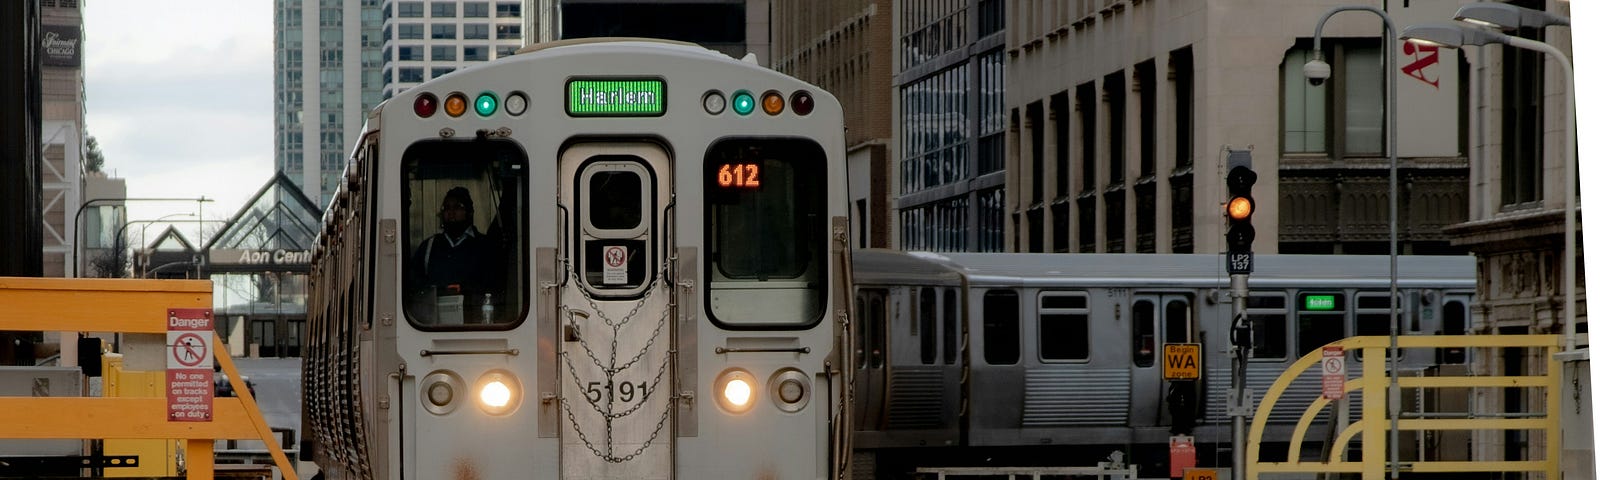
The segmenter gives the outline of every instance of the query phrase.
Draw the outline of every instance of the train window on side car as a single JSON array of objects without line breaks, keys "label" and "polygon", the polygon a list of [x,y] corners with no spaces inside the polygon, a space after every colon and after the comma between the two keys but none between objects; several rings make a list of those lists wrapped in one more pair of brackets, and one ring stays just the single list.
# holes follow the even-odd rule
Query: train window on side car
[{"label": "train window on side car", "polygon": [[1251,323],[1252,343],[1250,357],[1254,359],[1266,359],[1281,360],[1287,356],[1287,319],[1286,296],[1282,293],[1254,292],[1247,298],[1247,314]]},{"label": "train window on side car", "polygon": [[1039,322],[1039,350],[1041,360],[1087,360],[1089,356],[1089,310],[1087,306],[1088,294],[1081,292],[1047,292],[1040,295]]},{"label": "train window on side car", "polygon": [[1308,353],[1319,350],[1326,344],[1345,338],[1346,308],[1345,295],[1341,293],[1302,293],[1297,296],[1296,309],[1296,322],[1298,351],[1296,356],[1303,356]]},{"label": "train window on side car", "polygon": [[1020,356],[1019,335],[1020,308],[1018,293],[1010,290],[993,290],[985,293],[983,307],[984,361],[991,365],[1012,365],[1017,363]]}]

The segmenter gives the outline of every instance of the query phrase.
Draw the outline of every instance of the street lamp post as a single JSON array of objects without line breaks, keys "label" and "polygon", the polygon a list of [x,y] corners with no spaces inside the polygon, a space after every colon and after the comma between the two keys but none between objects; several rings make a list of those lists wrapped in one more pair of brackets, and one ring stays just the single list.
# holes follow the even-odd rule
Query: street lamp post
[{"label": "street lamp post", "polygon": [[1313,59],[1304,66],[1305,75],[1316,84],[1328,77],[1332,69],[1322,60],[1321,39],[1323,26],[1334,15],[1340,12],[1358,10],[1372,13],[1382,18],[1384,29],[1384,46],[1385,54],[1384,69],[1386,73],[1385,106],[1387,121],[1384,129],[1390,166],[1389,187],[1389,220],[1390,292],[1389,303],[1390,325],[1390,343],[1388,349],[1390,385],[1387,392],[1389,425],[1388,446],[1391,480],[1399,477],[1399,439],[1398,420],[1400,408],[1400,399],[1398,381],[1399,368],[1398,359],[1399,355],[1398,338],[1399,332],[1398,305],[1399,301],[1397,273],[1398,267],[1398,243],[1397,239],[1398,197],[1397,179],[1398,175],[1397,147],[1396,68],[1397,33],[1390,18],[1383,10],[1368,6],[1339,6],[1327,11],[1317,23],[1313,44]]},{"label": "street lamp post", "polygon": [[74,240],[72,250],[72,278],[79,277],[78,264],[82,262],[78,254],[79,246],[82,242],[83,234],[79,227],[83,213],[90,207],[109,202],[122,202],[141,201],[158,202],[189,201],[196,202],[201,206],[206,202],[213,202],[213,199],[202,196],[197,198],[97,198],[86,201],[76,211],[74,217]]},{"label": "street lamp post", "polygon": [[166,215],[154,220],[137,220],[124,222],[122,226],[118,229],[117,234],[115,238],[119,239],[124,238],[127,228],[134,224],[144,224],[144,227],[141,227],[141,241],[139,248],[144,248],[144,231],[150,224],[162,222],[170,218],[184,216],[192,217],[196,215],[192,213],[178,213]]},{"label": "street lamp post", "polygon": [[[1562,69],[1566,85],[1565,118],[1564,122],[1566,135],[1565,148],[1565,219],[1563,271],[1564,322],[1565,352],[1576,349],[1576,210],[1577,206],[1576,191],[1576,141],[1574,129],[1576,115],[1575,82],[1571,61],[1558,49],[1546,43],[1490,31],[1462,27],[1455,23],[1431,22],[1407,26],[1401,37],[1412,42],[1455,48],[1465,45],[1478,46],[1496,44],[1542,52],[1555,59]],[[1565,19],[1558,17],[1549,22],[1535,25],[1566,25]],[[1479,8],[1471,11],[1464,6],[1458,16],[1487,10]],[[1483,24],[1492,20],[1476,20],[1472,23]],[[1501,16],[1502,21],[1509,21],[1509,17]],[[1496,24],[1503,27],[1507,24]]]},{"label": "street lamp post", "polygon": [[[1565,192],[1565,224],[1563,270],[1564,312],[1563,331],[1565,339],[1565,351],[1576,350],[1576,232],[1577,228],[1576,213],[1577,205],[1576,192],[1577,162],[1575,134],[1573,130],[1575,123],[1575,76],[1569,60],[1558,50],[1547,44],[1527,39],[1544,47],[1531,46],[1522,48],[1532,48],[1555,57],[1564,65],[1567,76],[1567,126]],[[1456,20],[1506,31],[1513,31],[1524,27],[1541,29],[1547,26],[1570,26],[1570,18],[1540,10],[1531,9],[1508,4],[1489,2],[1481,2],[1462,6],[1455,15]],[[1523,39],[1507,34],[1507,38]]]}]

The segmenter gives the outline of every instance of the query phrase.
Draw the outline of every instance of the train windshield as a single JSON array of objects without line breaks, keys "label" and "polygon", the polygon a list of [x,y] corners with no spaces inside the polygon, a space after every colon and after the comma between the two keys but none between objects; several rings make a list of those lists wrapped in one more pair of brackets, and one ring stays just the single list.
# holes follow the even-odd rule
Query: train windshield
[{"label": "train windshield", "polygon": [[525,223],[526,197],[524,190],[525,154],[513,142],[490,140],[441,140],[418,142],[407,149],[402,160],[405,252],[403,298],[409,322],[423,329],[480,328],[505,329],[521,320],[526,309],[524,281],[527,270]]},{"label": "train windshield", "polygon": [[707,236],[709,255],[709,308],[712,320],[729,328],[772,327],[783,328],[808,327],[820,319],[825,292],[822,281],[825,275],[825,199],[827,194],[825,154],[819,145],[807,139],[732,139],[719,142],[708,150],[705,167]]}]

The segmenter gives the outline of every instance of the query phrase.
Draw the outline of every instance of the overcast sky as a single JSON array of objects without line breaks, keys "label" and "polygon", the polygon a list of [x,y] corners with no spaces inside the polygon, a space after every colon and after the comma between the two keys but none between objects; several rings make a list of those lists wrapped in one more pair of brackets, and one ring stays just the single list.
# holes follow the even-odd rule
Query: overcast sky
[{"label": "overcast sky", "polygon": [[[87,133],[97,138],[108,172],[127,180],[128,198],[205,197],[216,200],[203,205],[205,219],[227,219],[269,179],[273,172],[272,116],[273,26],[271,0],[100,0],[85,2],[85,61],[87,89]],[[195,202],[169,203],[128,202],[129,220],[153,220],[165,215],[196,212]],[[160,226],[149,228],[149,235],[156,235]],[[191,241],[199,240],[186,231]]]}]

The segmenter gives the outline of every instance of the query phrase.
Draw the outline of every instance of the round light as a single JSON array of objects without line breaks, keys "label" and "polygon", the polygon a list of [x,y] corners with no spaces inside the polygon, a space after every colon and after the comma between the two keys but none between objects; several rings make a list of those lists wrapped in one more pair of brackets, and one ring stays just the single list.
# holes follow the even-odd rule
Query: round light
[{"label": "round light", "polygon": [[420,117],[425,118],[431,117],[437,111],[438,105],[437,97],[430,93],[423,93],[418,96],[414,102],[414,113]]},{"label": "round light", "polygon": [[747,115],[754,111],[755,105],[755,101],[753,97],[748,91],[741,91],[735,92],[732,101],[732,107],[735,112],[740,115]]},{"label": "round light", "polygon": [[732,405],[736,407],[743,407],[748,405],[752,392],[752,388],[746,380],[742,379],[732,379],[724,386],[724,398]]},{"label": "round light", "polygon": [[454,392],[452,387],[448,383],[440,382],[430,386],[427,393],[429,401],[436,406],[444,406],[448,404],[453,400]]},{"label": "round light", "polygon": [[781,94],[775,91],[769,91],[763,94],[762,103],[763,111],[769,115],[776,115],[782,112],[784,108],[784,100]]},{"label": "round light", "polygon": [[478,115],[487,117],[494,113],[498,106],[498,100],[492,93],[484,92],[478,96],[474,104],[475,111]]},{"label": "round light", "polygon": [[1227,206],[1227,214],[1231,219],[1238,220],[1248,219],[1253,212],[1253,202],[1247,197],[1232,197]]},{"label": "round light", "polygon": [[778,396],[784,403],[795,403],[801,400],[804,392],[804,388],[798,380],[792,379],[785,379],[779,383],[778,390]]},{"label": "round light", "polygon": [[519,116],[526,112],[527,104],[527,96],[521,92],[514,92],[505,100],[505,111],[510,115],[515,116]]},{"label": "round light", "polygon": [[726,107],[726,99],[721,92],[715,91],[709,91],[703,98],[703,108],[708,114],[717,115],[723,112]]},{"label": "round light", "polygon": [[496,409],[505,407],[509,403],[511,396],[510,388],[504,383],[498,380],[492,380],[485,384],[480,391],[480,399],[485,405]]},{"label": "round light", "polygon": [[796,114],[802,116],[807,115],[813,111],[815,105],[812,96],[807,92],[802,90],[793,94],[790,101],[791,105],[791,110]]},{"label": "round light", "polygon": [[467,103],[464,95],[458,92],[449,95],[444,103],[445,113],[452,117],[458,117],[465,113]]}]

